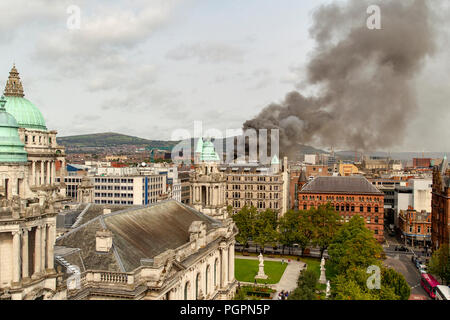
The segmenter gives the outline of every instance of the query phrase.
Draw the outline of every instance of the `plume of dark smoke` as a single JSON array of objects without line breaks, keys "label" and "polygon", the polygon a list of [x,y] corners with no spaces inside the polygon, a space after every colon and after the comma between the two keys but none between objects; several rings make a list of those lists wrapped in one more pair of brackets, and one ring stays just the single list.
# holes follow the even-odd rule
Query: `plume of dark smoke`
[{"label": "plume of dark smoke", "polygon": [[[265,129],[280,128],[280,150],[283,155],[297,154],[299,144],[315,144],[321,146],[345,147],[363,151],[385,148],[401,143],[408,123],[417,109],[415,91],[412,81],[421,69],[426,57],[434,53],[434,31],[428,2],[424,0],[397,0],[383,1],[351,0],[343,4],[333,4],[322,6],[313,14],[314,21],[309,33],[317,43],[306,69],[306,86],[311,86],[318,91],[315,95],[307,97],[296,91],[288,93],[283,103],[269,105],[255,118],[244,123],[244,128]],[[369,30],[366,23],[368,5],[377,4],[381,10],[381,30]]]}]

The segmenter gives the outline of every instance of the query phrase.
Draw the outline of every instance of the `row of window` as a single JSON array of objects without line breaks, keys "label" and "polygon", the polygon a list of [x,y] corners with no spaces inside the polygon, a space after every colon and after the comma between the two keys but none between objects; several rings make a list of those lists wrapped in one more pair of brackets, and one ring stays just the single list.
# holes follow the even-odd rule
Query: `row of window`
[{"label": "row of window", "polygon": [[[279,193],[257,193],[245,192],[244,195],[246,199],[251,199],[255,198],[260,199],[279,199]],[[231,193],[232,198],[237,199],[241,199],[241,192],[233,192]],[[226,194],[227,199],[229,195],[229,194],[227,191]]]},{"label": "row of window", "polygon": [[101,185],[97,185],[93,188],[96,190],[133,190],[133,186],[115,186],[107,185],[109,186]]},{"label": "row of window", "polygon": [[133,183],[134,180],[132,179],[123,179],[114,178],[116,179],[110,178],[95,178],[95,182],[98,183]]},{"label": "row of window", "polygon": [[280,178],[276,177],[272,177],[260,176],[254,177],[250,176],[228,176],[228,181],[244,181],[251,182],[249,181],[258,182],[278,182]]},{"label": "row of window", "polygon": [[[422,232],[422,228],[420,225],[415,228],[412,226],[409,227],[409,232],[411,233],[415,233],[413,232],[420,234]],[[431,227],[429,226],[427,226],[427,233],[430,234],[431,232]]]},{"label": "row of window", "polygon": [[[32,135],[31,138],[32,143],[36,143],[38,140],[38,144],[43,144],[45,140],[45,137],[41,136],[38,136],[38,139],[36,139],[36,136]],[[29,140],[28,135],[25,135],[25,144],[29,144],[28,143]],[[51,145],[52,143],[52,139],[50,136],[48,139],[48,144]]]},{"label": "row of window", "polygon": [[277,191],[279,190],[279,186],[277,185],[267,185],[269,186],[263,185],[238,185],[234,184],[228,186],[228,190],[249,190],[268,191]]},{"label": "row of window", "polygon": [[235,209],[244,207],[244,205],[247,205],[248,207],[253,206],[259,209],[274,209],[278,210],[279,208],[279,203],[277,202],[269,201],[267,207],[265,201],[245,201],[233,200],[233,208],[235,208]]},{"label": "row of window", "polygon": [[[335,204],[337,205],[332,204],[330,205],[334,206],[336,211],[341,211],[341,212],[345,211],[350,212],[355,212],[355,206],[353,205],[345,204],[347,205],[343,205]],[[376,206],[372,208],[371,206],[364,207],[362,204],[359,208],[359,212],[366,212],[370,213],[371,212],[377,213],[379,212],[379,208],[380,207]],[[306,203],[303,204],[303,209],[306,210],[307,210],[308,206],[308,204]],[[315,204],[310,204],[309,206],[311,207],[315,207]],[[372,210],[373,208],[373,212]]]},{"label": "row of window", "polygon": [[[302,195],[302,200],[324,200],[322,199],[329,201],[355,201],[354,197],[345,196],[347,197],[341,196],[332,196],[312,195]],[[382,198],[363,197],[359,197],[359,202],[382,202]]]},{"label": "row of window", "polygon": [[133,194],[131,193],[126,194],[126,193],[107,193],[95,193],[95,197],[107,197],[112,198],[110,197],[120,198],[118,197],[125,198],[133,198]]},{"label": "row of window", "polygon": [[95,203],[98,204],[118,204],[133,205],[133,201],[122,201],[114,200],[116,201],[110,200],[95,200]]}]

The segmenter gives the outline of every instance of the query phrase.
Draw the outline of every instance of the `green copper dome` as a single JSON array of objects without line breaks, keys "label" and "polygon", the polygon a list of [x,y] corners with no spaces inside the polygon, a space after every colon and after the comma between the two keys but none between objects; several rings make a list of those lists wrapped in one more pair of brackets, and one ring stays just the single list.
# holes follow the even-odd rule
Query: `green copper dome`
[{"label": "green copper dome", "polygon": [[47,131],[44,119],[38,108],[28,100],[24,98],[24,92],[18,71],[15,66],[13,66],[6,84],[4,94],[6,98],[7,102],[5,107],[7,112],[14,116],[18,123],[19,127],[30,129]]},{"label": "green copper dome", "polygon": [[0,99],[0,162],[27,162],[27,153],[24,148],[24,145],[21,141],[18,132],[19,127],[14,117],[5,110],[6,99],[3,95]]},{"label": "green copper dome", "polygon": [[202,147],[202,151],[201,155],[200,160],[206,162],[213,162],[220,161],[220,159],[218,155],[215,151],[214,145],[211,141],[207,141],[203,143]]},{"label": "green copper dome", "polygon": [[39,109],[28,100],[22,97],[16,97],[10,96],[6,98],[7,102],[5,107],[7,112],[14,116],[18,123],[19,127],[30,129],[40,130],[47,131],[44,119]]},{"label": "green copper dome", "polygon": [[271,165],[279,165],[280,163],[279,159],[278,159],[277,155],[274,155],[273,159],[272,157]]}]

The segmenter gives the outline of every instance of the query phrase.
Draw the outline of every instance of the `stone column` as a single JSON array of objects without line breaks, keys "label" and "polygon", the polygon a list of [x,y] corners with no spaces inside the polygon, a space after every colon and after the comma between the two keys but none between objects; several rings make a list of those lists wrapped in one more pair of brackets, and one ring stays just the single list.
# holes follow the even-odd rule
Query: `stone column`
[{"label": "stone column", "polygon": [[54,269],[54,253],[55,233],[55,226],[54,224],[50,224],[48,228],[47,250],[47,269],[52,270]]},{"label": "stone column", "polygon": [[51,183],[54,184],[56,180],[56,170],[55,161],[52,161],[51,164],[52,164],[51,169],[51,176],[52,178]]},{"label": "stone column", "polygon": [[34,265],[34,271],[33,276],[36,277],[41,271],[41,226],[37,226],[35,232],[35,236]]},{"label": "stone column", "polygon": [[46,261],[46,251],[47,227],[48,226],[44,225],[41,230],[41,271],[43,272],[45,271]]},{"label": "stone column", "polygon": [[222,280],[221,287],[224,288],[226,288],[228,284],[228,248],[224,242],[221,246],[222,266],[221,265]]},{"label": "stone column", "polygon": [[13,285],[19,285],[20,281],[21,269],[21,260],[20,255],[21,257],[20,238],[20,231],[14,231],[13,233],[12,231],[13,239]]},{"label": "stone column", "polygon": [[36,185],[36,161],[33,160],[32,163],[31,181],[31,185],[34,186]]},{"label": "stone column", "polygon": [[51,180],[50,177],[51,179],[50,165],[51,165],[50,161],[47,161],[46,177],[46,184],[49,185],[50,185],[51,181]]},{"label": "stone column", "polygon": [[28,244],[29,246],[28,233],[28,229],[23,229],[22,246],[22,278],[29,278],[29,261],[28,256],[29,254],[28,249],[29,251]]},{"label": "stone column", "polygon": [[234,265],[235,257],[235,246],[233,242],[229,247],[229,255],[230,259],[229,264],[229,271],[230,269],[229,275],[228,277],[230,282],[233,282],[235,279]]},{"label": "stone column", "polygon": [[45,184],[44,177],[44,167],[45,163],[44,161],[40,161],[40,182],[39,180],[38,185],[43,185]]}]

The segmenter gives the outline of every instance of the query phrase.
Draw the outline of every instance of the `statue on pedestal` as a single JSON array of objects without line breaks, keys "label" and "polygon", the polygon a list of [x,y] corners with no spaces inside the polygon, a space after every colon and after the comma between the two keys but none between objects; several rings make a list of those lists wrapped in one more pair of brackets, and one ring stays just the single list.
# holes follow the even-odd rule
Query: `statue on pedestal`
[{"label": "statue on pedestal", "polygon": [[320,285],[321,284],[326,284],[327,282],[326,275],[325,270],[326,272],[325,265],[325,259],[322,257],[320,268],[321,272],[319,280]]},{"label": "statue on pedestal", "polygon": [[258,255],[259,263],[259,270],[257,276],[255,276],[255,279],[266,279],[269,277],[265,274],[264,269],[264,261],[262,253],[260,253],[259,257]]}]

